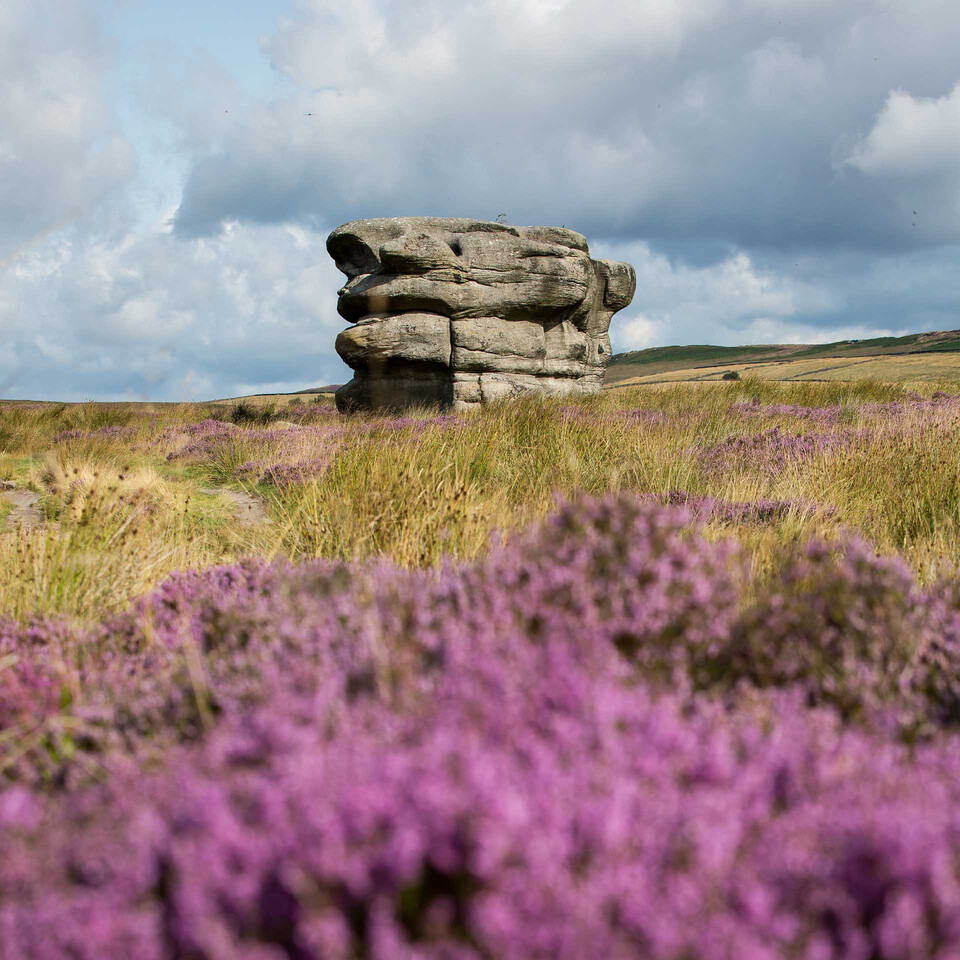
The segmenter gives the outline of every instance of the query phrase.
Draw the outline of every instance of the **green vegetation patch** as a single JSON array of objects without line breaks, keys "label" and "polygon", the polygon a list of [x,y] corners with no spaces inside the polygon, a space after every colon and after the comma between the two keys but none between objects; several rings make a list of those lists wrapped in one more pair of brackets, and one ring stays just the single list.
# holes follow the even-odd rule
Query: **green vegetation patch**
[{"label": "green vegetation patch", "polygon": [[643,366],[671,364],[678,370],[680,365],[689,366],[759,362],[772,359],[797,360],[826,357],[860,356],[864,357],[897,354],[960,352],[960,337],[956,331],[911,334],[899,337],[892,336],[838,341],[820,344],[723,346],[715,345],[697,345],[658,347],[613,354],[609,366]]}]

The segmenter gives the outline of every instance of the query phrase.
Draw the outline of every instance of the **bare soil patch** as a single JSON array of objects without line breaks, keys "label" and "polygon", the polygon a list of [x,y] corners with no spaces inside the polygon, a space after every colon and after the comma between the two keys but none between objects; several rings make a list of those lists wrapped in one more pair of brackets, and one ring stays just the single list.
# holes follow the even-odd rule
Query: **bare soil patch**
[{"label": "bare soil patch", "polygon": [[200,492],[207,495],[222,496],[231,502],[239,522],[249,525],[256,525],[269,522],[270,518],[263,501],[259,498],[245,492],[223,488],[201,488]]},{"label": "bare soil patch", "polygon": [[28,529],[41,525],[44,521],[38,506],[39,496],[33,492],[15,488],[5,487],[0,489],[0,496],[13,505],[13,510],[7,515],[6,526],[13,529],[19,528]]}]

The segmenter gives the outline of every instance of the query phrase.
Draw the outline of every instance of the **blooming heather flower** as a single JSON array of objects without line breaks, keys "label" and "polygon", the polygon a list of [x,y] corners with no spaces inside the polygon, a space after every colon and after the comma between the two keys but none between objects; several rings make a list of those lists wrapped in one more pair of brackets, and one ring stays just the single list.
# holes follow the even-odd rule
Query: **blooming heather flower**
[{"label": "blooming heather flower", "polygon": [[847,430],[827,433],[799,434],[782,431],[778,426],[769,430],[754,434],[729,436],[717,443],[702,447],[698,452],[699,459],[707,470],[719,472],[738,467],[747,467],[774,473],[780,471],[790,464],[829,451],[846,448],[870,435],[866,430],[855,431]]},{"label": "blooming heather flower", "polygon": [[786,417],[805,420],[828,425],[840,424],[850,415],[854,413],[859,417],[882,417],[893,421],[908,413],[924,415],[942,412],[956,413],[960,408],[960,395],[951,395],[941,391],[935,391],[930,399],[925,399],[915,392],[902,400],[859,404],[854,408],[846,409],[838,405],[823,407],[812,407],[794,404],[760,404],[756,398],[750,402],[732,404],[731,412],[750,417]]},{"label": "blooming heather flower", "polygon": [[[960,738],[935,726],[957,722],[953,686],[960,589],[948,581],[921,592],[906,569],[855,541],[832,549],[814,543],[783,566],[778,585],[754,585],[747,603],[734,545],[700,538],[689,510],[624,496],[572,503],[478,562],[427,573],[375,565],[244,563],[175,576],[123,614],[86,630],[56,622],[0,626],[0,724],[27,736],[0,792],[0,959],[165,957],[412,960],[570,958],[935,958],[943,960],[960,952]],[[929,740],[904,746],[901,711],[927,716]]]}]

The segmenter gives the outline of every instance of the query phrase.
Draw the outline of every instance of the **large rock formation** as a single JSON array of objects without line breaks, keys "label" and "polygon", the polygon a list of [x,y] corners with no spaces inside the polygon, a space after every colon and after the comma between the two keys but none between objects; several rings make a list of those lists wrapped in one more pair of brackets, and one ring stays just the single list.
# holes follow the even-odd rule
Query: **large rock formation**
[{"label": "large rock formation", "polygon": [[578,394],[599,391],[610,354],[608,331],[612,315],[630,303],[635,289],[635,271],[627,263],[590,259],[586,238],[570,229],[538,226],[518,227],[477,220],[427,217],[360,220],[345,224],[329,234],[327,249],[348,280],[339,293],[338,313],[354,325],[339,334],[335,349],[356,374],[335,394],[339,410],[400,408],[414,404],[435,403],[463,408],[519,393]]}]

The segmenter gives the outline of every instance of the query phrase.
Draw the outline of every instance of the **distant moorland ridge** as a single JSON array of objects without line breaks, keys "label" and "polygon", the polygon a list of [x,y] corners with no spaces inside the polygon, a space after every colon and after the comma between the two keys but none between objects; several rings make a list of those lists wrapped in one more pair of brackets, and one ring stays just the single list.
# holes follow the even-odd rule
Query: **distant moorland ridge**
[{"label": "distant moorland ridge", "polygon": [[772,344],[733,346],[704,345],[668,346],[613,354],[606,372],[605,383],[610,384],[641,377],[710,368],[740,368],[750,365],[768,365],[801,361],[836,359],[848,360],[926,354],[960,353],[960,329],[912,334],[901,337],[884,337],[856,340],[845,340],[822,344]]}]

